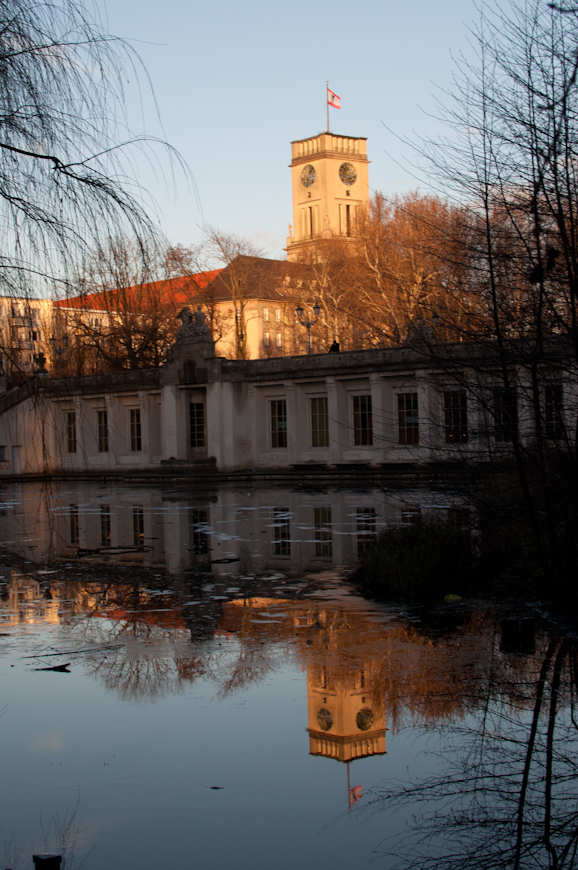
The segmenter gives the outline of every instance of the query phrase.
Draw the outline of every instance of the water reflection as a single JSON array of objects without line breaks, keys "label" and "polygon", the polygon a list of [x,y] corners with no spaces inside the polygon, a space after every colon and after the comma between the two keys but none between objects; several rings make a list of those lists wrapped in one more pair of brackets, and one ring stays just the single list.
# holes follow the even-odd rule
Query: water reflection
[{"label": "water reflection", "polygon": [[[212,704],[233,704],[256,691],[273,692],[277,677],[288,668],[307,683],[301,725],[308,734],[299,751],[346,770],[342,810],[382,809],[390,825],[390,805],[405,808],[416,821],[379,846],[385,868],[457,869],[575,867],[578,832],[576,679],[578,667],[575,639],[557,631],[530,610],[512,614],[481,603],[447,607],[430,614],[409,613],[360,598],[334,564],[348,564],[364,541],[369,507],[375,512],[375,526],[395,520],[411,500],[423,510],[448,510],[448,502],[433,493],[303,493],[229,490],[202,494],[138,491],[114,490],[81,485],[65,492],[24,490],[2,518],[7,535],[31,561],[3,566],[0,578],[0,634],[28,669],[66,663],[122,702],[141,705],[188,694],[192,687],[211,685]],[[407,733],[418,742],[429,737],[431,753],[411,760],[411,781],[395,781],[389,776]],[[368,796],[363,763],[383,755],[385,781]],[[239,726],[234,705],[227,708],[231,719],[220,738],[233,740]],[[287,754],[287,734],[274,750],[280,759]],[[104,528],[109,546],[97,546]],[[279,707],[278,717],[287,716],[288,705]]]},{"label": "water reflection", "polygon": [[458,496],[425,489],[392,490],[290,489],[271,487],[223,487],[213,490],[183,489],[165,490],[151,486],[112,485],[77,481],[4,486],[0,491],[0,539],[36,563],[56,559],[80,559],[82,563],[101,562],[163,569],[174,575],[193,570],[210,572],[215,576],[262,573],[266,569],[285,571],[321,570],[330,566],[352,564],[363,546],[387,525],[409,522],[432,513],[446,515],[462,503]]}]

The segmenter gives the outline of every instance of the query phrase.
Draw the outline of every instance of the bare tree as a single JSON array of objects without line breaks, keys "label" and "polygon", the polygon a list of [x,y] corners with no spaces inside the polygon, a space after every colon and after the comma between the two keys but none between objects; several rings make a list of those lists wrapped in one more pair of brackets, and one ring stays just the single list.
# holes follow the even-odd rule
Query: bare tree
[{"label": "bare tree", "polygon": [[203,252],[209,264],[216,268],[226,268],[226,283],[234,309],[236,357],[244,360],[247,355],[247,338],[246,305],[254,290],[255,278],[258,267],[258,259],[263,257],[265,252],[246,237],[221,231],[208,225],[204,232]]},{"label": "bare tree", "polygon": [[142,191],[136,186],[133,159],[152,158],[151,137],[138,136],[127,139],[127,117],[124,104],[127,67],[132,78],[139,74],[140,60],[126,41],[110,35],[95,16],[75,0],[40,0],[1,0],[0,5],[0,223],[4,240],[0,255],[2,295],[28,295],[43,287],[60,289],[75,284],[75,270],[80,256],[122,233],[130,235],[143,250],[159,235],[143,204]]}]

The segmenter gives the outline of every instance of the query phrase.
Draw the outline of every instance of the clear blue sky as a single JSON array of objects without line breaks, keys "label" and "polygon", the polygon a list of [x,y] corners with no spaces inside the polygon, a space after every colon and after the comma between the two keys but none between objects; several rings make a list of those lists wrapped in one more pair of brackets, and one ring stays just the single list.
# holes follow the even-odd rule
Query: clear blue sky
[{"label": "clear blue sky", "polygon": [[[447,0],[442,4],[416,0],[412,3],[335,0],[331,3],[269,0],[268,4],[257,0],[209,2],[110,0],[106,6],[110,32],[132,39],[151,76],[166,139],[180,151],[192,170],[198,190],[202,211],[181,173],[176,175],[177,194],[152,171],[143,170],[141,181],[154,193],[163,216],[163,228],[171,241],[187,244],[200,240],[202,220],[219,228],[249,236],[275,256],[281,256],[288,225],[292,220],[290,178],[290,140],[316,134],[323,129],[325,79],[342,99],[342,110],[330,110],[333,131],[349,135],[361,134],[368,138],[371,188],[390,194],[416,188],[417,182],[394,162],[412,157],[384,127],[384,123],[401,136],[434,134],[441,128],[428,114],[435,111],[435,94],[449,86],[453,67],[451,54],[468,53],[468,28],[477,16],[472,0]],[[148,132],[160,133],[153,111],[145,105]],[[136,100],[132,127],[142,129]]]}]

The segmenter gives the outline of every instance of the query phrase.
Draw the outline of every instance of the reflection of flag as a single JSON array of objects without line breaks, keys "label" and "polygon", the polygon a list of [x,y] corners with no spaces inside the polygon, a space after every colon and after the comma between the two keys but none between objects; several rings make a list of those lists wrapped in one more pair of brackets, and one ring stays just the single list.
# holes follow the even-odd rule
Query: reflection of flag
[{"label": "reflection of flag", "polygon": [[351,808],[356,802],[362,798],[362,786],[358,785],[349,789],[349,807]]},{"label": "reflection of flag", "polygon": [[328,88],[327,89],[327,100],[328,104],[334,108],[339,109],[341,108],[341,98]]}]

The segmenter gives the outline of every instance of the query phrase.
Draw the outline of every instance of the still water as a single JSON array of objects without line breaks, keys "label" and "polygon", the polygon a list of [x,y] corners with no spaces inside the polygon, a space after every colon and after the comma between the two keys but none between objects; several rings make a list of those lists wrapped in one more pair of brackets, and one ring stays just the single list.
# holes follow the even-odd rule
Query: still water
[{"label": "still water", "polygon": [[0,844],[6,869],[30,868],[34,850],[64,851],[67,869],[188,867],[235,868],[354,868],[575,867],[578,843],[576,675],[578,671],[574,634],[554,628],[536,608],[499,609],[481,599],[422,612],[365,600],[347,579],[359,552],[380,528],[431,513],[465,509],[451,494],[424,490],[327,490],[233,487],[202,491],[68,482],[63,484],[6,486],[1,490],[0,523],[3,545],[0,582],[0,748],[4,785],[0,799]]}]

